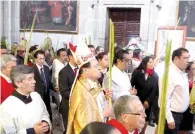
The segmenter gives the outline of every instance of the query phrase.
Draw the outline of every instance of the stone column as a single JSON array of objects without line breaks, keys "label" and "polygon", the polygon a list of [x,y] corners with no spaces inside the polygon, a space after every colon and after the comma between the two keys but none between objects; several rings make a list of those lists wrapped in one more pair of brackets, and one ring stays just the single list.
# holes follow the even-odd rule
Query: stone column
[{"label": "stone column", "polygon": [[20,36],[20,2],[18,1],[12,1],[11,4],[11,9],[12,7],[11,14],[12,14],[11,19],[11,27],[12,25],[11,34],[11,42],[18,42],[19,44],[20,38],[19,40]]},{"label": "stone column", "polygon": [[2,37],[3,33],[3,3],[5,2],[1,1],[0,4],[0,39]]},{"label": "stone column", "polygon": [[2,36],[3,36],[7,37],[9,45],[10,48],[12,43],[12,42],[17,41],[15,42],[19,42],[20,30],[20,2],[18,1],[2,1],[4,2],[0,2],[1,12],[0,16],[1,14],[2,19],[0,18],[0,28],[2,32],[0,32]]},{"label": "stone column", "polygon": [[11,27],[12,29],[11,22],[11,1],[4,1],[3,6],[4,6],[3,11],[3,36],[7,37],[9,45],[10,43],[11,45]]}]

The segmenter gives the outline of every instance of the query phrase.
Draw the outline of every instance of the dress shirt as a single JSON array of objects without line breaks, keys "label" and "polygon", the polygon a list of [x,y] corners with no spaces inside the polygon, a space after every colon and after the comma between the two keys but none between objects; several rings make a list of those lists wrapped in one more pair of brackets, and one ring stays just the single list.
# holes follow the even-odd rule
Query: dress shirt
[{"label": "dress shirt", "polygon": [[41,66],[37,64],[36,65],[38,69],[40,74],[41,74],[41,68],[43,68],[43,73],[44,71],[44,66],[43,65]]},{"label": "dress shirt", "polygon": [[[114,65],[112,69],[112,83],[113,97],[113,101],[114,101],[121,96],[126,95],[130,95],[130,92],[129,91],[131,88],[130,80],[128,75],[125,71],[121,71],[119,68]],[[104,79],[103,83],[103,87],[106,89],[108,89],[108,73],[107,73]]]},{"label": "dress shirt", "polygon": [[75,68],[78,69],[77,65],[76,67],[74,66],[69,62],[70,67],[72,68],[73,72],[75,72]]},{"label": "dress shirt", "polygon": [[59,78],[59,73],[61,70],[62,69],[66,66],[66,62],[65,64],[63,63],[58,59],[54,59],[52,66],[52,80],[51,80],[54,85],[55,88],[59,88],[58,80]]},{"label": "dress shirt", "polygon": [[[173,119],[172,113],[171,111],[175,112],[182,113],[186,111],[189,105],[190,100],[189,99],[189,88],[187,74],[179,69],[174,63],[172,63],[169,68],[169,75],[168,82],[166,104],[166,118],[168,123],[170,123],[174,122],[174,117]],[[159,95],[161,95],[162,83],[162,77],[159,81]],[[160,98],[159,100],[159,107],[160,105]]]}]

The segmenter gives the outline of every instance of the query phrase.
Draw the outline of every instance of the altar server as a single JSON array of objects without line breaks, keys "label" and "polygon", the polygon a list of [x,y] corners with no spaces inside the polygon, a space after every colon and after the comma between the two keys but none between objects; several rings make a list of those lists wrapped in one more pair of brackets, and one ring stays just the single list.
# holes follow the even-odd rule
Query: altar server
[{"label": "altar server", "polygon": [[38,93],[34,92],[35,87],[35,83],[33,69],[30,67],[23,65],[19,65],[14,68],[11,72],[11,79],[13,84],[16,89],[2,104],[0,107],[0,129],[2,134],[26,134],[33,133],[40,134],[44,133],[45,134],[49,133],[51,129],[51,125],[48,112],[44,103],[41,98],[41,97]]}]

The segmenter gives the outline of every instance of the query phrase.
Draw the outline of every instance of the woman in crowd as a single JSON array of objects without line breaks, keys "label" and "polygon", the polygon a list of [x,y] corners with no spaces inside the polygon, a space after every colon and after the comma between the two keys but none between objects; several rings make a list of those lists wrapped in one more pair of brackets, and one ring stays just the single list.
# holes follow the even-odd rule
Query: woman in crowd
[{"label": "woman in crowd", "polygon": [[97,61],[98,60],[100,68],[101,68],[101,76],[98,80],[102,87],[102,85],[103,79],[105,74],[106,74],[109,64],[109,60],[108,53],[106,52],[101,52],[103,53],[99,53],[96,57]]},{"label": "woman in crowd", "polygon": [[104,48],[100,46],[97,46],[95,50],[97,56],[100,52],[101,53],[104,52]]},{"label": "woman in crowd", "polygon": [[154,100],[156,97],[156,102],[157,102],[158,84],[158,77],[156,73],[154,72],[153,63],[153,58],[148,56],[144,58],[138,67],[138,68],[135,69],[132,75],[131,82],[132,87],[135,87],[137,90],[137,95],[140,99],[146,110],[146,114],[147,116],[146,120],[147,122],[145,127],[142,132],[145,132],[145,129],[148,123],[151,110],[152,105],[154,105]]},{"label": "woman in crowd", "polygon": [[[186,134],[189,132],[187,131],[192,131],[193,129],[193,125],[194,113],[193,115],[190,111],[192,107],[193,107],[195,106],[190,104],[189,108],[185,111],[187,112],[184,112],[183,118],[180,128],[181,132],[180,130],[180,134]],[[195,78],[194,80],[195,74],[195,63],[193,62],[189,62],[189,63],[186,69],[187,75],[188,75],[189,87],[190,92],[191,92],[193,87],[195,83],[194,84]]]},{"label": "woman in crowd", "polygon": [[141,62],[142,58],[142,53],[141,49],[135,49],[133,52],[133,56],[132,61],[133,69],[137,68]]},{"label": "woman in crowd", "polygon": [[[104,123],[105,122],[107,117],[109,117],[112,113],[112,107],[108,107],[108,102],[106,98],[106,96],[109,97],[107,96],[112,96],[112,92],[105,90],[104,91],[99,93],[95,98],[96,98],[96,100],[99,110],[102,114],[103,118]],[[107,52],[101,52],[103,53],[99,53],[96,57],[97,61],[98,60],[101,71],[101,76],[98,80],[102,88],[103,78],[104,80],[104,76],[107,72],[107,69],[109,65],[109,61],[108,54]]]},{"label": "woman in crowd", "polygon": [[130,77],[131,79],[131,75],[133,71],[133,62],[132,64],[133,51],[131,49],[127,49],[127,50],[129,53],[129,60],[130,58],[128,66],[128,70],[126,70],[126,71]]}]

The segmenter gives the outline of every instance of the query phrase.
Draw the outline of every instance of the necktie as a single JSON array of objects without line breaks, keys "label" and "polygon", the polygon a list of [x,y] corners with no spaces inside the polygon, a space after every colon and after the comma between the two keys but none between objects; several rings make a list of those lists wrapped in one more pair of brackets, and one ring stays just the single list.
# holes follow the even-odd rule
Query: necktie
[{"label": "necktie", "polygon": [[47,85],[45,77],[43,70],[43,68],[40,69],[41,73],[41,78],[45,86],[46,88],[47,86]]},{"label": "necktie", "polygon": [[74,72],[76,76],[77,72],[78,68],[76,68],[78,67],[74,68]]}]

